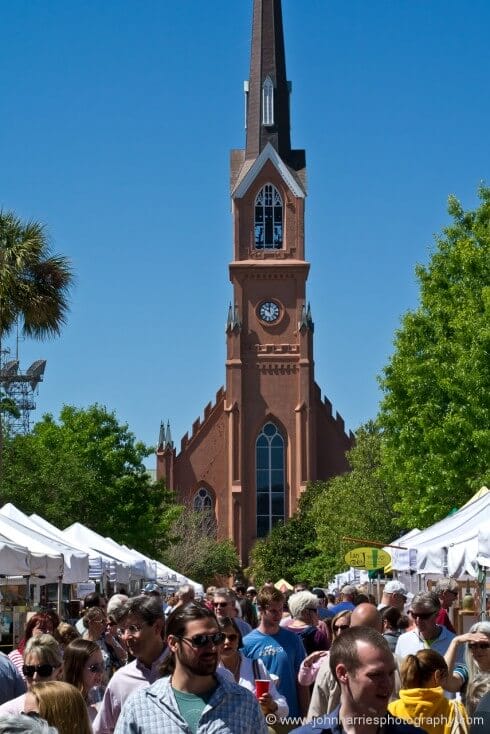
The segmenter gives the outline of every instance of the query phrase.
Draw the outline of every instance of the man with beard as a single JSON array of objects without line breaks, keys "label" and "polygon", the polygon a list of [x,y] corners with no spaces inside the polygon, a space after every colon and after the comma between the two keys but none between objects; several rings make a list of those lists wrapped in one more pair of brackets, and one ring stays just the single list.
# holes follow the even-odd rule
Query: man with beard
[{"label": "man with beard", "polygon": [[93,723],[93,734],[113,734],[123,703],[130,694],[140,688],[148,686],[158,678],[161,664],[169,653],[164,641],[165,621],[160,599],[153,596],[138,596],[128,600],[118,613],[119,634],[135,660],[119,669],[112,677],[107,687],[98,713]]},{"label": "man with beard", "polygon": [[159,734],[164,731],[168,734],[190,733],[195,734],[227,734],[238,731],[242,734],[268,734],[264,716],[255,697],[246,689],[232,682],[228,675],[217,669],[220,646],[225,642],[214,613],[203,605],[195,603],[177,608],[168,618],[167,629],[167,643],[171,652],[162,668],[163,678],[146,688],[139,690],[126,701],[116,727],[115,734]]},{"label": "man with beard", "polygon": [[363,626],[349,628],[335,639],[330,650],[329,661],[330,668],[340,688],[340,705],[329,714],[315,718],[311,723],[293,730],[290,734],[380,734],[424,734],[424,730],[389,715],[387,711],[388,703],[393,689],[396,664],[387,642],[377,630]]}]

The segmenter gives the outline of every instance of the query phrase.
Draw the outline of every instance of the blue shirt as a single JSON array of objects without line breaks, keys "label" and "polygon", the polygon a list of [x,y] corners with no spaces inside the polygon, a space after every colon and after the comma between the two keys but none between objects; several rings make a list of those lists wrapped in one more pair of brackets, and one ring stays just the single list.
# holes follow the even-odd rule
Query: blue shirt
[{"label": "blue shirt", "polygon": [[243,640],[243,652],[245,656],[254,659],[260,658],[269,672],[279,678],[278,690],[285,697],[289,707],[289,716],[300,716],[297,688],[297,677],[302,660],[306,657],[305,649],[298,635],[281,627],[276,634],[265,634],[256,629],[247,635]]},{"label": "blue shirt", "polygon": [[4,653],[0,653],[0,704],[4,703],[20,696],[26,692],[26,686],[23,679],[9,658]]}]

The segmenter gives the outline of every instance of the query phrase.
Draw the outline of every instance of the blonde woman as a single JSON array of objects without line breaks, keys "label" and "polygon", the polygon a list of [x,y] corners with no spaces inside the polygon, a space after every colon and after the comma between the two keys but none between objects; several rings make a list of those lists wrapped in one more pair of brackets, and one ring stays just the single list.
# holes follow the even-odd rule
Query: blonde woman
[{"label": "blonde woman", "polygon": [[400,674],[402,687],[399,692],[399,699],[389,704],[388,709],[391,714],[423,729],[429,734],[468,734],[468,720],[464,706],[460,702],[446,699],[443,688],[447,680],[448,668],[444,657],[433,649],[423,649],[414,654],[407,655],[400,665]]},{"label": "blonde woman", "polygon": [[34,684],[26,695],[24,714],[30,714],[37,713],[52,726],[56,727],[59,734],[92,734],[92,730],[85,701],[80,691],[71,684],[59,681]]},{"label": "blonde woman", "polygon": [[[53,636],[48,634],[30,637],[27,643],[24,652],[23,674],[29,691],[35,683],[42,681],[52,681],[61,677],[63,660],[60,646]],[[18,714],[23,713],[26,693],[5,703],[0,706],[0,715],[11,714]]]}]

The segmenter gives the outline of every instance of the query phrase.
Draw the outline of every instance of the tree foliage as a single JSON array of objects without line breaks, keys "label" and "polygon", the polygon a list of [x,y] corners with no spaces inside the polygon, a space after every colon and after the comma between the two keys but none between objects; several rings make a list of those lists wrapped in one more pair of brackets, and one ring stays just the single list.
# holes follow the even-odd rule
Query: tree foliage
[{"label": "tree foliage", "polygon": [[26,336],[40,338],[57,334],[64,323],[68,306],[68,295],[73,278],[69,261],[65,257],[51,254],[47,234],[44,226],[36,222],[23,223],[13,212],[0,212],[0,339],[9,334],[20,318],[23,331]]},{"label": "tree foliage", "polygon": [[309,485],[299,501],[298,509],[289,520],[282,524],[275,525],[268,537],[258,540],[253,546],[250,556],[250,565],[246,572],[259,586],[267,580],[276,581],[283,577],[291,583],[301,580],[314,584],[318,583],[319,573],[308,563],[314,561],[318,554],[316,543],[317,538],[315,528],[309,516],[309,512],[316,499],[325,489],[325,485],[321,483],[314,483]]},{"label": "tree foliage", "polygon": [[318,482],[310,485],[300,500],[298,510],[291,519],[273,529],[268,537],[257,542],[251,552],[251,565],[248,571],[260,584],[268,578],[275,580],[283,577],[290,582],[303,580],[313,585],[324,586],[338,573],[346,569],[344,555],[356,544],[342,539],[347,536],[388,543],[397,535],[396,517],[393,507],[393,498],[384,477],[381,459],[382,453],[382,435],[378,426],[371,421],[356,432],[356,445],[347,453],[351,472],[333,478],[326,482]]},{"label": "tree foliage", "polygon": [[98,404],[85,409],[63,406],[58,422],[50,415],[45,415],[29,435],[17,435],[6,440],[5,450],[4,473],[0,491],[1,502],[12,502],[27,514],[37,513],[58,527],[63,528],[78,520],[102,535],[111,537],[157,559],[168,542],[170,527],[182,509],[175,504],[173,493],[167,491],[161,482],[152,484],[143,463],[144,458],[152,453],[152,449],[137,441],[126,425],[119,424],[114,414]]},{"label": "tree foliage", "polygon": [[235,547],[230,539],[216,540],[210,529],[215,528],[214,517],[205,510],[201,511],[194,511],[190,508],[186,508],[172,526],[173,539],[164,553],[163,560],[166,564],[205,586],[215,583],[222,585],[227,577],[236,573],[239,568],[239,558]]},{"label": "tree foliage", "polygon": [[482,187],[479,192],[481,204],[475,211],[465,211],[453,196],[449,201],[449,212],[453,221],[436,240],[436,248],[427,267],[418,266],[416,271],[420,286],[420,306],[406,314],[395,337],[395,350],[380,382],[384,391],[380,417],[384,431],[386,446],[383,460],[398,498],[395,505],[405,526],[426,527],[466,501],[482,485],[490,479],[490,190]]},{"label": "tree foliage", "polygon": [[327,490],[320,494],[310,512],[311,522],[316,526],[318,555],[315,563],[322,566],[325,580],[329,580],[337,573],[346,569],[345,553],[360,543],[343,539],[347,537],[386,543],[392,540],[397,534],[396,522],[397,518],[393,507],[395,499],[385,478],[382,463],[383,435],[375,422],[369,422],[356,431],[356,443],[347,455],[351,471],[345,474],[332,478],[327,485]]}]

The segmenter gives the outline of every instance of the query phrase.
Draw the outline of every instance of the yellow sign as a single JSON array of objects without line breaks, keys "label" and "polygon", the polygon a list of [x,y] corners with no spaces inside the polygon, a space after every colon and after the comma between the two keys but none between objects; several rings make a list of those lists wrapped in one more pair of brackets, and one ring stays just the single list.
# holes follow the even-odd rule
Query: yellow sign
[{"label": "yellow sign", "polygon": [[356,568],[368,570],[373,570],[384,567],[391,562],[391,558],[390,554],[383,550],[378,548],[368,547],[361,547],[352,550],[345,554],[345,562],[350,566]]}]

